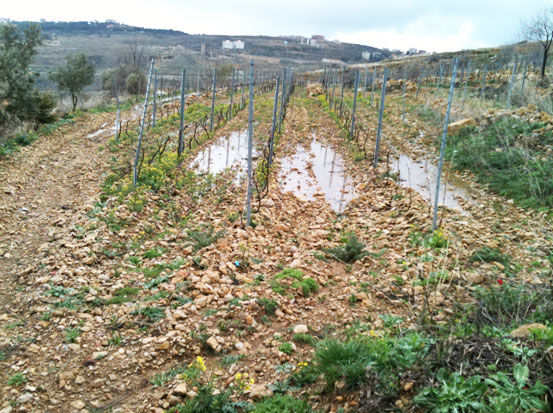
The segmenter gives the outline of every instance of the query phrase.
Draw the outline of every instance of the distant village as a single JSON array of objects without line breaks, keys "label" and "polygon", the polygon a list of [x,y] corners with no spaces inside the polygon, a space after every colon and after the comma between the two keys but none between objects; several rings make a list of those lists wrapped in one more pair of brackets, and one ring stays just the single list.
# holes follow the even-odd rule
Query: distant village
[{"label": "distant village", "polygon": [[[291,40],[306,45],[316,47],[320,47],[324,42],[339,43],[341,42],[337,39],[329,41],[323,35],[315,34],[310,37],[298,36],[291,36]],[[415,48],[411,48],[404,52],[398,49],[390,50],[386,48],[381,49],[390,53],[390,58],[397,59],[410,56],[419,55],[428,55],[429,53],[424,50],[419,50]],[[245,42],[241,40],[224,40],[222,43],[222,51],[244,50],[245,46]],[[382,60],[382,53],[367,50],[361,53],[361,59],[368,62]],[[345,63],[337,59],[328,59],[322,58],[323,63],[340,64]],[[202,52],[206,53],[213,52],[212,48],[206,44],[202,46]],[[288,44],[290,40],[284,40],[282,44]]]}]

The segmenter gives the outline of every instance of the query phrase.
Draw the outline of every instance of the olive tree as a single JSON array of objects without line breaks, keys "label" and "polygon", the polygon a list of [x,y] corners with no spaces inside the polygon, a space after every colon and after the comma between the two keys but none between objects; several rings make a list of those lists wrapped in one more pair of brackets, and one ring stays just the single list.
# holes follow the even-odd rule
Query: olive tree
[{"label": "olive tree", "polygon": [[521,30],[522,36],[525,40],[530,41],[539,42],[543,50],[543,54],[541,64],[541,77],[544,78],[547,61],[553,40],[553,8],[542,8],[535,13],[532,17],[522,22]]},{"label": "olive tree", "polygon": [[54,72],[50,74],[50,78],[57,83],[59,90],[68,92],[70,94],[72,103],[72,110],[75,111],[79,98],[81,95],[84,88],[92,83],[94,79],[95,68],[93,64],[89,62],[87,58],[83,53],[78,53],[80,54],[66,56],[66,62],[65,66],[61,66]]},{"label": "olive tree", "polygon": [[16,126],[20,121],[45,122],[52,120],[50,113],[55,104],[51,96],[37,92],[34,87],[34,82],[37,75],[30,70],[30,65],[36,53],[36,49],[41,43],[40,27],[35,24],[28,25],[22,29],[15,25],[9,24],[0,24],[0,129],[5,128],[9,125]]}]

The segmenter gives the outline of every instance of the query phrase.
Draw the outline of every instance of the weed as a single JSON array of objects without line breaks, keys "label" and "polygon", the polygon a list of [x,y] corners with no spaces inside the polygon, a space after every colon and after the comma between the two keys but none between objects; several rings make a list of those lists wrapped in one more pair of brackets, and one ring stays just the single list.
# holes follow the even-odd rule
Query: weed
[{"label": "weed", "polygon": [[147,251],[143,254],[143,257],[147,259],[151,259],[159,257],[163,255],[166,251],[164,248],[154,248],[156,249],[151,249]]},{"label": "weed", "polygon": [[293,341],[299,343],[304,343],[313,346],[316,344],[317,339],[311,335],[310,334],[300,333],[296,334],[294,334],[293,339]]},{"label": "weed", "polygon": [[65,338],[65,342],[69,344],[70,343],[74,343],[78,340],[77,339],[81,332],[80,329],[76,328],[68,328],[66,331]]},{"label": "weed", "polygon": [[229,391],[215,393],[212,384],[207,384],[209,385],[200,386],[195,396],[184,405],[179,404],[169,409],[167,413],[201,413],[205,412],[214,413],[237,413],[239,408],[243,406],[243,404],[239,402],[233,402]]},{"label": "weed", "polygon": [[302,270],[288,268],[277,274],[271,282],[271,286],[274,292],[284,295],[290,287],[294,289],[300,290],[305,298],[318,291],[319,287],[317,281],[309,277],[304,277]]},{"label": "weed", "polygon": [[188,230],[188,237],[192,243],[193,251],[196,252],[212,244],[222,237],[224,236],[224,231],[220,231],[216,232],[212,227],[205,227],[193,230]]},{"label": "weed", "polygon": [[145,288],[150,289],[157,288],[160,284],[168,282],[169,280],[167,276],[159,276],[145,283]]},{"label": "weed", "polygon": [[553,303],[550,297],[551,292],[538,286],[527,284],[522,284],[518,286],[511,285],[510,283],[506,283],[500,286],[478,289],[475,294],[477,301],[475,316],[478,325],[488,325],[504,327],[508,327],[529,322],[546,322],[553,317]]},{"label": "weed", "polygon": [[253,413],[311,413],[314,411],[306,401],[296,399],[289,395],[281,395],[277,394],[258,403],[254,406]]},{"label": "weed", "polygon": [[494,262],[498,262],[508,267],[511,258],[507,255],[502,254],[500,250],[496,248],[483,247],[475,251],[472,255],[469,260],[472,262],[488,262],[486,263]]},{"label": "weed", "polygon": [[224,356],[221,360],[221,363],[223,367],[228,367],[244,359],[246,355],[242,354],[237,354],[239,355],[228,355]]},{"label": "weed", "polygon": [[27,378],[21,373],[17,372],[19,373],[15,373],[8,378],[7,383],[8,386],[18,386],[23,384],[27,382]]},{"label": "weed", "polygon": [[257,303],[263,306],[266,315],[274,315],[278,307],[276,300],[263,297],[257,300]]},{"label": "weed", "polygon": [[350,234],[347,239],[343,240],[344,246],[323,250],[333,258],[344,263],[351,264],[365,257],[369,253],[365,249],[365,244],[361,243],[354,234]]},{"label": "weed", "polygon": [[139,315],[143,317],[148,319],[149,322],[155,322],[160,320],[165,317],[165,309],[163,308],[155,307],[151,307],[147,306],[136,310],[131,313],[131,314],[135,315]]},{"label": "weed", "polygon": [[490,395],[490,404],[498,411],[512,412],[537,410],[546,412],[549,408],[549,404],[544,401],[543,396],[548,392],[549,388],[538,381],[532,386],[528,383],[529,377],[529,368],[520,364],[516,364],[513,369],[514,384],[505,373],[499,372],[484,381],[494,388],[494,392]]},{"label": "weed", "polygon": [[294,347],[292,343],[288,342],[284,342],[286,343],[282,343],[278,348],[282,353],[289,355],[294,351]]},{"label": "weed", "polygon": [[421,407],[426,411],[444,412],[457,411],[461,412],[476,411],[482,411],[486,406],[481,402],[487,389],[486,385],[482,380],[480,376],[475,376],[465,379],[458,373],[450,373],[446,370],[442,368],[437,372],[437,380],[439,384],[438,388],[431,387],[423,389],[414,399],[413,403]]}]

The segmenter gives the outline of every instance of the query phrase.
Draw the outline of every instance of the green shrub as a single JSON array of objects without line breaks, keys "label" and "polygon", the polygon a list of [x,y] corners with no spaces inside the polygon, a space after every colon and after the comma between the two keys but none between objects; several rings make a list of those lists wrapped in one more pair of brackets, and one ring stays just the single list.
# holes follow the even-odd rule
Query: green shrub
[{"label": "green shrub", "polygon": [[66,331],[66,335],[65,342],[69,344],[70,343],[75,343],[77,339],[81,332],[80,329],[76,328],[68,328]]},{"label": "green shrub", "polygon": [[151,322],[155,322],[160,320],[165,317],[165,308],[147,306],[136,310],[130,313],[134,315],[139,315],[145,318]]},{"label": "green shrub", "polygon": [[18,386],[23,384],[27,382],[26,378],[23,374],[18,372],[19,373],[15,373],[8,378],[7,383],[8,386]]},{"label": "green shrub", "polygon": [[551,208],[553,204],[553,180],[550,172],[553,168],[553,159],[546,155],[545,149],[553,143],[553,133],[550,131],[535,133],[546,125],[539,122],[532,122],[512,117],[507,117],[496,121],[493,125],[482,131],[475,128],[467,128],[462,130],[456,135],[449,137],[446,152],[447,159],[451,161],[455,169],[472,171],[480,182],[488,184],[489,188],[498,194],[512,198],[524,207],[541,208]]},{"label": "green shrub", "polygon": [[287,395],[275,395],[255,404],[253,411],[253,413],[312,413],[314,412],[311,406],[305,401],[299,400]]},{"label": "green shrub", "polygon": [[266,315],[274,315],[278,306],[276,300],[263,297],[257,300],[257,303],[263,306]]},{"label": "green shrub", "polygon": [[437,375],[438,387],[428,387],[419,392],[413,400],[414,404],[421,407],[426,411],[439,412],[461,412],[482,411],[486,409],[483,403],[482,403],[487,386],[480,376],[475,376],[465,379],[458,373],[450,373],[441,367]]},{"label": "green shrub", "polygon": [[237,413],[241,404],[238,402],[232,402],[229,391],[219,392],[218,394],[214,394],[213,386],[210,384],[199,387],[196,396],[184,405],[180,404],[169,409],[167,413]]},{"label": "green shrub", "polygon": [[293,338],[293,342],[294,341],[298,343],[304,343],[313,346],[316,344],[316,338],[309,334],[294,334]]},{"label": "green shrub", "polygon": [[274,292],[284,295],[288,290],[290,288],[301,290],[303,296],[307,298],[312,294],[318,291],[319,287],[317,281],[309,277],[304,277],[303,271],[296,269],[288,268],[275,275],[271,282],[271,286]]},{"label": "green shrub", "polygon": [[495,287],[476,289],[475,296],[477,302],[475,312],[476,322],[501,327],[510,327],[532,322],[539,322],[544,323],[553,318],[553,302],[551,299],[551,291],[539,286],[528,284],[523,284],[516,286],[509,283],[504,283],[503,285]]},{"label": "green shrub", "polygon": [[369,253],[365,249],[365,245],[358,240],[354,234],[350,234],[345,241],[343,239],[344,247],[339,247],[322,250],[333,258],[344,263],[349,264],[353,263],[365,257]]},{"label": "green shrub", "polygon": [[413,403],[426,411],[437,412],[470,412],[474,411],[485,412],[519,413],[531,411],[549,411],[549,404],[544,401],[543,397],[548,391],[548,387],[538,382],[532,385],[528,383],[529,375],[529,368],[518,363],[513,370],[514,383],[509,378],[504,372],[499,372],[485,379],[478,375],[471,376],[466,379],[456,372],[451,373],[442,368],[437,372],[438,387],[428,387],[421,390],[413,400]]},{"label": "green shrub", "polygon": [[292,343],[288,342],[285,342],[280,345],[278,349],[283,353],[290,355],[294,350]]},{"label": "green shrub", "polygon": [[549,411],[549,404],[543,400],[543,396],[548,393],[549,388],[538,381],[534,385],[528,384],[529,376],[529,367],[518,364],[513,367],[513,383],[504,372],[499,372],[486,379],[486,383],[492,386],[494,390],[490,395],[490,405],[501,411],[510,412],[545,411]]},{"label": "green shrub", "polygon": [[402,337],[389,337],[353,340],[342,342],[335,340],[327,340],[318,344],[315,359],[318,372],[323,374],[326,384],[326,391],[333,391],[336,381],[343,380],[348,388],[358,388],[369,380],[375,385],[375,390],[381,394],[390,395],[396,395],[399,388],[401,377],[404,372],[415,365],[422,363],[432,340],[417,333],[412,332]]},{"label": "green shrub", "polygon": [[486,262],[488,263],[493,262],[497,262],[501,263],[506,266],[508,266],[511,258],[507,255],[502,254],[500,250],[496,248],[483,247],[475,251],[472,255],[469,260],[472,262]]},{"label": "green shrub", "polygon": [[224,236],[224,231],[220,231],[216,232],[212,227],[206,227],[193,230],[188,230],[188,238],[192,243],[193,251],[196,252],[212,244]]}]

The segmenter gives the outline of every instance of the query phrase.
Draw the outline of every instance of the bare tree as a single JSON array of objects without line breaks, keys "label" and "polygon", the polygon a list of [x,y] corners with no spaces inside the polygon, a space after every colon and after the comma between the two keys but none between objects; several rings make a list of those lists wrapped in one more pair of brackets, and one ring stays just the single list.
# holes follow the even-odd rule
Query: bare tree
[{"label": "bare tree", "polygon": [[549,8],[543,8],[538,11],[530,18],[522,23],[521,31],[522,35],[525,40],[538,42],[542,45],[543,53],[541,68],[541,77],[544,78],[546,65],[553,39],[553,9]]},{"label": "bare tree", "polygon": [[134,71],[139,71],[143,62],[144,54],[144,47],[141,41],[135,38],[120,55],[120,65],[127,66]]}]

